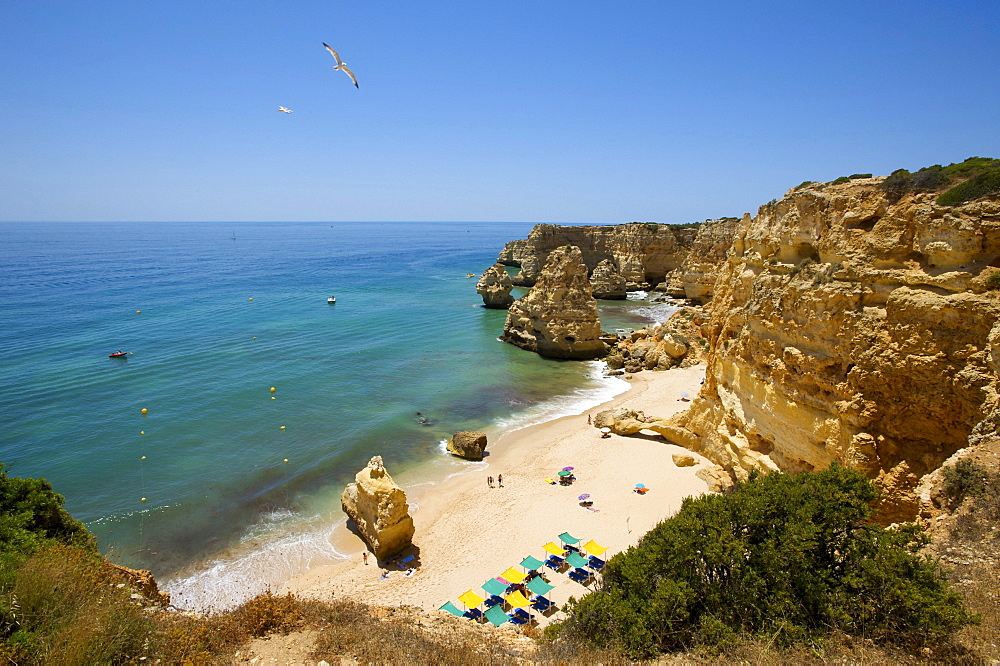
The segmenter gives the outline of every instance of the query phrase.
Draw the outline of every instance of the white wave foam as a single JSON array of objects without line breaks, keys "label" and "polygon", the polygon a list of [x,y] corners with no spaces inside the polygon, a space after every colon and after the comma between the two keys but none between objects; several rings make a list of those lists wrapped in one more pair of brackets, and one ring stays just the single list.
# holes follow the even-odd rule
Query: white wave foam
[{"label": "white wave foam", "polygon": [[276,590],[284,583],[315,565],[346,559],[346,555],[332,547],[331,536],[344,519],[332,525],[321,523],[319,516],[292,526],[289,519],[295,517],[288,511],[275,512],[279,525],[267,519],[253,526],[241,544],[224,554],[184,571],[163,582],[162,587],[171,594],[173,605],[190,610],[207,611],[229,609],[267,590]]},{"label": "white wave foam", "polygon": [[494,424],[503,434],[566,416],[582,414],[586,410],[603,403],[628,390],[630,383],[617,377],[604,376],[604,365],[603,361],[588,361],[588,379],[597,383],[596,386],[577,389],[571,394],[554,397],[527,410],[500,421]]},{"label": "white wave foam", "polygon": [[644,300],[648,297],[648,292],[639,290],[641,291],[627,292],[626,300]]}]

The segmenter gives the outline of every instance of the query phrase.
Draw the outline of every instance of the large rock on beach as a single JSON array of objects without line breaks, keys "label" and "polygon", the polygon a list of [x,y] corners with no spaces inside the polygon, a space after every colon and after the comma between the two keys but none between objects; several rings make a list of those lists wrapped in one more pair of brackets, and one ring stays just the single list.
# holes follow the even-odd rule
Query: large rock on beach
[{"label": "large rock on beach", "polygon": [[565,246],[552,251],[534,286],[529,292],[510,307],[501,339],[545,357],[569,359],[591,359],[605,354],[606,346],[602,340],[596,301],[593,296],[587,268],[583,262],[580,248],[573,246]]},{"label": "large rock on beach", "polygon": [[487,444],[487,437],[486,433],[478,431],[461,431],[455,433],[449,441],[447,446],[447,450],[456,456],[471,460],[482,460]]},{"label": "large rock on beach", "polygon": [[378,559],[383,560],[402,551],[411,545],[415,529],[413,521],[409,515],[405,492],[396,484],[385,469],[380,456],[374,456],[367,466],[356,475],[354,483],[348,484],[341,498],[343,510],[354,523],[360,535]]},{"label": "large rock on beach", "polygon": [[502,264],[496,264],[483,273],[477,283],[476,291],[482,296],[485,307],[495,309],[507,309],[515,300],[510,292],[514,285],[509,274],[505,270]]}]

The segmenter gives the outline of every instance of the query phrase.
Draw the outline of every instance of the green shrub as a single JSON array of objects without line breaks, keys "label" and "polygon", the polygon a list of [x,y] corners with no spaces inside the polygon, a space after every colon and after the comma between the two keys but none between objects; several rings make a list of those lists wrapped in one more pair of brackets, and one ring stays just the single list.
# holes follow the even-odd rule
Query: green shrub
[{"label": "green shrub", "polygon": [[0,462],[0,553],[7,552],[29,553],[54,541],[94,547],[93,540],[81,522],[73,518],[62,507],[65,498],[53,491],[51,485],[43,479],[19,478],[7,477],[4,464]]},{"label": "green shrub", "polygon": [[849,182],[851,178],[847,176],[841,176],[834,180],[833,180],[831,184],[836,185],[837,185]]},{"label": "green shrub", "polygon": [[994,194],[1000,194],[1000,168],[992,168],[948,190],[939,196],[937,200],[938,205],[957,206],[980,197]]},{"label": "green shrub", "polygon": [[989,274],[986,278],[986,285],[988,289],[993,290],[1000,290],[1000,271],[994,271]]},{"label": "green shrub", "polygon": [[852,180],[855,179],[863,179],[870,178],[874,175],[871,173],[868,173],[864,174],[853,174],[848,178]]},{"label": "green shrub", "polygon": [[752,479],[731,493],[684,500],[680,513],[648,532],[639,545],[608,560],[602,589],[583,598],[572,610],[563,632],[601,646],[616,645],[634,657],[650,657],[659,652],[730,641],[733,636],[763,637],[778,645],[794,644],[837,631],[889,643],[921,644],[939,639],[974,621],[935,563],[915,553],[926,541],[915,527],[887,530],[867,522],[877,492],[859,472],[834,465],[822,472],[791,475],[776,473]]},{"label": "green shrub", "polygon": [[942,468],[943,483],[942,488],[946,495],[953,504],[959,503],[967,496],[981,496],[985,490],[988,472],[984,467],[967,458],[963,458],[954,464]]},{"label": "green shrub", "polygon": [[922,168],[915,173],[902,169],[894,171],[881,185],[890,201],[895,202],[910,192],[931,192],[938,191],[954,183],[959,183],[938,197],[939,205],[958,205],[979,197],[1000,192],[1000,160],[991,158],[971,157],[964,161],[946,166],[936,165]]},{"label": "green shrub", "polygon": [[804,181],[793,189],[796,191],[799,190],[805,187],[814,183],[814,181],[812,181],[806,180],[808,181]]}]

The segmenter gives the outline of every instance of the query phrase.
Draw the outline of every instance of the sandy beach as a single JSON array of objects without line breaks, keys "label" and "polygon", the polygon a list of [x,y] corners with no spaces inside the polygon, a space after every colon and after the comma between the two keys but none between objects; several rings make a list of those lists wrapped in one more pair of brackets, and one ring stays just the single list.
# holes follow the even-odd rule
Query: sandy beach
[{"label": "sandy beach", "polygon": [[[602,438],[586,417],[619,406],[642,411],[651,416],[666,417],[685,409],[690,403],[679,399],[682,393],[697,395],[704,366],[636,374],[631,380],[631,388],[610,401],[580,414],[517,430],[488,445],[487,470],[451,477],[420,498],[419,509],[412,513],[416,529],[410,554],[416,554],[417,567],[409,578],[396,568],[383,580],[373,557],[363,564],[364,543],[344,527],[334,537],[339,549],[346,547],[351,556],[346,562],[316,568],[288,582],[283,590],[314,598],[347,597],[378,605],[408,605],[434,610],[470,589],[483,596],[481,584],[529,556],[545,559],[544,545],[566,531],[585,542],[592,539],[607,549],[604,559],[637,543],[650,528],[677,511],[684,497],[705,493],[708,485],[695,474],[708,463],[655,435]],[[555,587],[548,597],[558,605],[587,592],[582,585],[546,568],[546,576]],[[567,487],[545,482],[565,466],[573,466],[577,482]],[[689,453],[700,463],[692,467],[677,467],[671,458],[674,453]],[[487,476],[503,475],[503,487],[488,487]],[[593,511],[581,506],[578,496],[589,492]],[[638,482],[651,489],[643,496],[633,491]],[[543,625],[552,619],[537,616]]]}]

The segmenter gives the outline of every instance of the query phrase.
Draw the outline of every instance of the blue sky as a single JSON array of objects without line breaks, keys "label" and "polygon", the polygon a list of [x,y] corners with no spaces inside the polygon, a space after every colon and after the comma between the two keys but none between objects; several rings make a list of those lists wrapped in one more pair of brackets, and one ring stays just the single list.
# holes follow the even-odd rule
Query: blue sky
[{"label": "blue sky", "polygon": [[[1000,78],[996,50],[1000,35],[1000,1],[774,2],[566,2],[372,1],[143,1],[33,0],[0,5],[0,220],[431,220],[617,223],[632,221],[687,222],[749,212],[802,181],[954,162],[975,155],[1000,157]],[[324,41],[336,48],[360,81],[356,90],[321,46]]]}]

